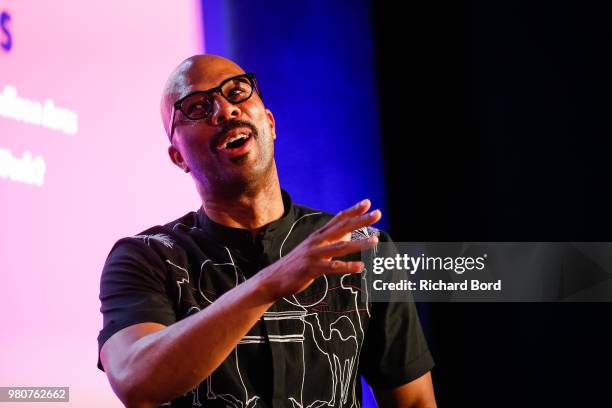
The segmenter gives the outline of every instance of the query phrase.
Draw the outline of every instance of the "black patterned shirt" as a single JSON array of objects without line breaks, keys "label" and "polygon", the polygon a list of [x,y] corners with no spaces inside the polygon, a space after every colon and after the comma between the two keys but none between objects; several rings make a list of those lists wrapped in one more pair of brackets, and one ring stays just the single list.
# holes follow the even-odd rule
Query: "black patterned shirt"
[{"label": "black patterned shirt", "polygon": [[[323,275],[304,291],[278,300],[259,320],[218,368],[194,389],[162,406],[181,407],[227,407],[236,408],[269,407],[311,408],[322,407],[361,407],[361,374],[373,388],[388,389],[402,385],[428,372],[434,364],[424,338],[414,303],[371,303],[361,285],[367,274]],[[329,221],[334,215],[294,204],[283,190],[284,215],[268,225],[254,239],[250,231],[221,225],[209,219],[201,208],[165,225],[151,228],[137,235],[119,240],[113,247],[105,263],[101,278],[100,295],[103,327],[98,336],[98,350],[117,331],[136,323],[153,322],[168,326],[205,308],[222,295],[288,253],[312,233]],[[386,233],[370,227],[353,232],[352,240],[377,234],[381,242],[391,240]],[[98,368],[103,369],[98,356]]]}]

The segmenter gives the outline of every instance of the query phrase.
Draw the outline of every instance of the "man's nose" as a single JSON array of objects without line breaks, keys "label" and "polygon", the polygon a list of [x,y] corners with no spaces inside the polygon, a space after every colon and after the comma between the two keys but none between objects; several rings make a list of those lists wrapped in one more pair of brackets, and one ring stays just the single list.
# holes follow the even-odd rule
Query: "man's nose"
[{"label": "man's nose", "polygon": [[226,100],[222,95],[216,94],[214,97],[212,113],[211,114],[211,121],[213,126],[219,125],[228,120],[235,119],[239,119],[242,113],[238,105],[233,104]]}]

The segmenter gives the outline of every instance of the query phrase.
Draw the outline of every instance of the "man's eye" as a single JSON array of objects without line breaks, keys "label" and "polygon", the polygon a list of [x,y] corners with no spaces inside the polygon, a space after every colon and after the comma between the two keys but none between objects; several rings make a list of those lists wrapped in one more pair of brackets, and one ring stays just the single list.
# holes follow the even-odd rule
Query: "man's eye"
[{"label": "man's eye", "polygon": [[243,95],[246,91],[243,89],[239,87],[237,87],[231,89],[228,94],[228,97],[237,97]]},{"label": "man's eye", "polygon": [[205,104],[200,102],[199,103],[195,103],[188,106],[187,111],[187,115],[190,116],[196,116],[200,115],[205,112],[206,108]]}]

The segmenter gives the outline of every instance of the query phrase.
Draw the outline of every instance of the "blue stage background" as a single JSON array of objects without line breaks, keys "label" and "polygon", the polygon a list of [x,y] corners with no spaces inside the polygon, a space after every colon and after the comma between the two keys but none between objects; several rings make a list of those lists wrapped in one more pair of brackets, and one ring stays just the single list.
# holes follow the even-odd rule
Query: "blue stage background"
[{"label": "blue stage background", "polygon": [[[385,192],[378,113],[378,105],[374,64],[374,40],[371,32],[369,1],[335,2],[311,1],[292,2],[268,1],[263,8],[260,2],[250,0],[224,2],[203,0],[204,35],[206,52],[226,56],[257,75],[265,103],[275,116],[277,123],[276,159],[283,187],[289,191],[298,203],[335,212],[365,197],[370,198],[375,206],[385,210]],[[383,219],[378,226],[386,229],[387,220]]]},{"label": "blue stage background", "polygon": [[[277,127],[276,159],[283,188],[290,192],[296,202],[335,213],[367,196],[375,207],[386,213],[384,171],[380,133],[376,82],[374,41],[370,16],[370,1],[267,1],[264,8],[259,1],[224,1],[202,0],[205,47],[207,53],[225,56],[257,75],[265,104],[275,115]],[[364,387],[364,407],[376,407],[368,387]],[[383,217],[378,227],[387,229],[387,218]]]}]

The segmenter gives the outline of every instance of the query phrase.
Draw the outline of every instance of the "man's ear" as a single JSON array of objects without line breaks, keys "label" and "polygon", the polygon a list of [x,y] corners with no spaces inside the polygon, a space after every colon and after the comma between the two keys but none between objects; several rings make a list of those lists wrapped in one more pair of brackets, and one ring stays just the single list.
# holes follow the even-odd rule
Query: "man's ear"
[{"label": "man's ear", "polygon": [[266,114],[269,124],[270,125],[274,141],[276,138],[275,125],[275,121],[274,117],[272,113],[269,109],[266,109]]},{"label": "man's ear", "polygon": [[189,173],[189,169],[180,152],[172,145],[171,144],[168,148],[168,153],[172,162],[177,166],[182,169],[185,173]]}]

